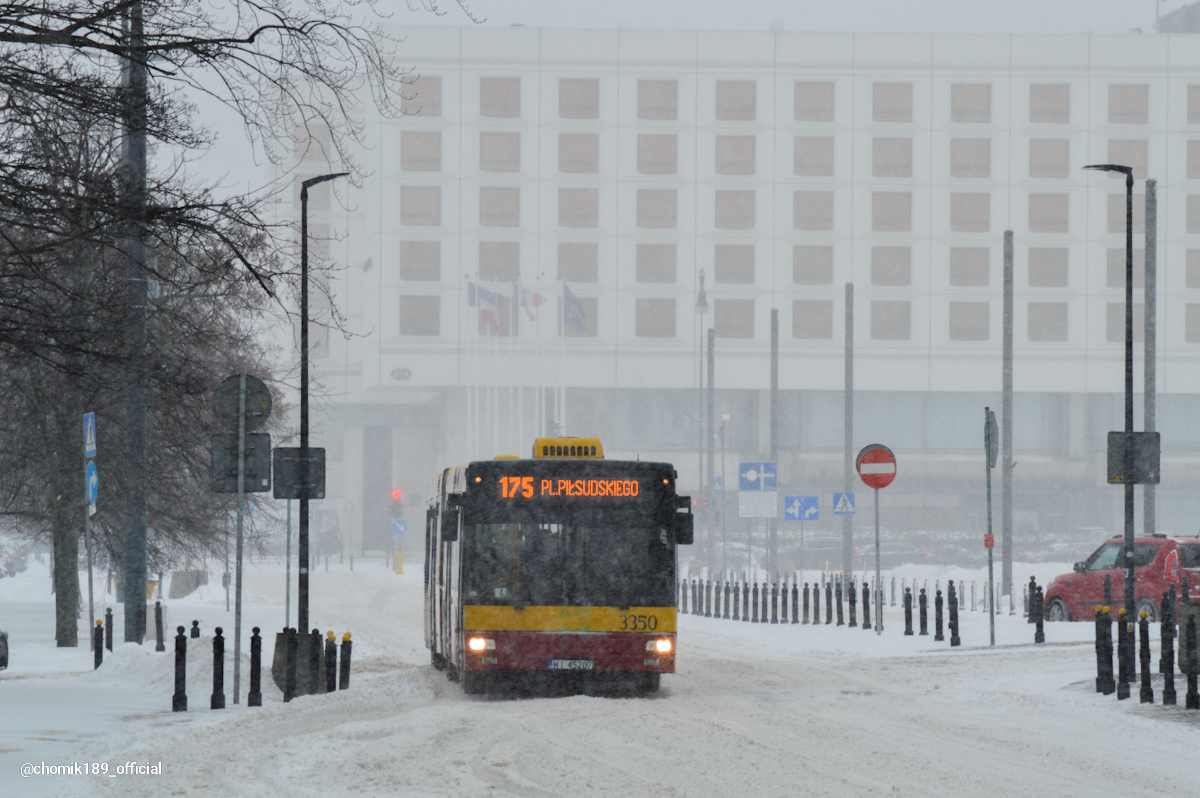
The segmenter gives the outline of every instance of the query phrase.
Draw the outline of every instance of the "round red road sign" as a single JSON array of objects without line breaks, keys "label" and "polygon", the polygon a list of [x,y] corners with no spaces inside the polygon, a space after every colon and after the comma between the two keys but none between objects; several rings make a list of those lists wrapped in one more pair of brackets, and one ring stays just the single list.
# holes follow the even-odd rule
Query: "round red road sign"
[{"label": "round red road sign", "polygon": [[856,459],[856,468],[863,482],[869,487],[877,489],[887,487],[895,478],[897,469],[895,456],[889,448],[881,444],[871,444],[864,447],[859,453]]}]

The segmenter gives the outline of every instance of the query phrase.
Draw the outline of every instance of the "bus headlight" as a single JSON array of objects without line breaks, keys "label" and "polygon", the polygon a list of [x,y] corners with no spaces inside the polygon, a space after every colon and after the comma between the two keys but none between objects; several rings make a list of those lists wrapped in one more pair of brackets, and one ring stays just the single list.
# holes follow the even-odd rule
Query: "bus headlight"
[{"label": "bus headlight", "polygon": [[487,639],[480,636],[475,636],[468,639],[467,644],[469,649],[473,652],[481,652],[487,650],[495,650],[495,641],[491,639]]},{"label": "bus headlight", "polygon": [[672,652],[672,641],[668,638],[661,638],[663,639],[652,640],[647,642],[646,647],[646,651],[655,651],[661,654],[666,654]]}]

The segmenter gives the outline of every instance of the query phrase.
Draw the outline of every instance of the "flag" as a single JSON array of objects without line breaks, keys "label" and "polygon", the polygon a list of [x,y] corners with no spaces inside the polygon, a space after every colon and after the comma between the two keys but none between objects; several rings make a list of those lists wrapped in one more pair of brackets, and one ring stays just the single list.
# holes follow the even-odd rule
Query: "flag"
[{"label": "flag", "polygon": [[536,309],[544,302],[544,298],[539,294],[535,292],[531,292],[519,283],[513,283],[513,294],[514,300],[520,307],[524,308],[530,321],[536,320]]},{"label": "flag", "polygon": [[581,334],[586,332],[583,303],[570,290],[564,280],[563,287],[563,322],[564,332],[568,331]]},{"label": "flag", "polygon": [[479,323],[487,325],[494,335],[500,329],[498,310],[501,296],[497,293],[489,290],[468,280],[468,293],[469,307],[479,307]]}]

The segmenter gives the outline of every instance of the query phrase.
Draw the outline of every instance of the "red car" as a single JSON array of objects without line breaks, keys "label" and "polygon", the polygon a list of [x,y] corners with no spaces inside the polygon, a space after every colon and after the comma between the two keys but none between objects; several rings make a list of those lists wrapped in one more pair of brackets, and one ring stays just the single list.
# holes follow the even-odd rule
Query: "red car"
[{"label": "red car", "polygon": [[[1057,576],[1045,590],[1045,618],[1050,621],[1089,620],[1094,617],[1096,606],[1105,603],[1105,577],[1111,577],[1113,613],[1123,604],[1125,567],[1124,542],[1123,537],[1114,537],[1104,543],[1084,561],[1075,563],[1073,573]],[[1152,622],[1159,619],[1163,592],[1174,588],[1177,598],[1181,596],[1181,579],[1187,576],[1192,602],[1200,601],[1200,536],[1192,538],[1155,536],[1134,538],[1135,600],[1138,613],[1145,611]]]}]

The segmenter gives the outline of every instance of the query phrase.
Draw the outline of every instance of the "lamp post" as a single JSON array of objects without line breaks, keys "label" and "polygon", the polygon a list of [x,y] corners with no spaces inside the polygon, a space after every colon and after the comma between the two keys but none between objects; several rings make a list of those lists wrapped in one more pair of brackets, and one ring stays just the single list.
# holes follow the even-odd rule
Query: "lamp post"
[{"label": "lamp post", "polygon": [[308,190],[311,186],[346,175],[348,171],[314,177],[302,181],[300,194],[302,209],[301,229],[300,348],[300,457],[299,481],[302,488],[299,503],[298,538],[298,632],[304,634],[308,632],[309,564],[309,433],[308,410],[308,303],[307,299],[308,277]]},{"label": "lamp post", "polygon": [[[1133,204],[1132,197],[1133,184],[1132,167],[1112,164],[1087,165],[1083,169],[1121,173],[1125,175],[1126,197],[1126,266],[1125,289],[1125,396],[1124,429],[1127,434],[1133,432],[1133,283],[1132,248],[1133,236],[1132,213]],[[1124,538],[1125,546],[1124,603],[1126,622],[1133,623],[1135,609],[1134,536],[1134,483],[1132,479],[1133,465],[1133,446],[1127,443],[1124,450]],[[1128,657],[1132,661],[1132,637],[1127,635]]]},{"label": "lamp post", "polygon": [[696,298],[695,309],[699,316],[698,349],[698,379],[697,386],[698,408],[697,414],[698,434],[698,472],[697,481],[699,489],[700,513],[706,536],[705,546],[709,545],[707,538],[708,531],[706,510],[707,506],[704,479],[705,427],[704,398],[704,316],[709,308],[705,288],[705,273],[703,267],[699,271],[699,285]]}]

